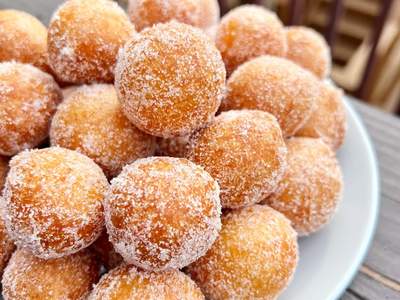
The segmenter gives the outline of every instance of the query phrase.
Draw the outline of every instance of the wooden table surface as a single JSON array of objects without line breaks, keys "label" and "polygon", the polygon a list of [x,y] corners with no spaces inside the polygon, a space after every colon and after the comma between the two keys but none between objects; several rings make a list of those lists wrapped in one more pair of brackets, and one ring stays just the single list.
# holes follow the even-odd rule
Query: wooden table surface
[{"label": "wooden table surface", "polygon": [[364,262],[357,275],[350,286],[342,297],[342,300],[387,299],[400,299],[400,119],[385,113],[379,111],[371,107],[354,100],[353,104],[361,116],[368,130],[374,145],[378,161],[380,176],[380,181],[381,202],[377,230],[372,245]]},{"label": "wooden table surface", "polygon": [[[374,144],[379,164],[381,184],[381,204],[377,231],[368,254],[360,270],[347,290],[340,299],[345,300],[363,300],[400,299],[400,119],[396,118],[353,100],[355,107],[362,117]],[[47,24],[51,14],[62,0],[0,0],[0,9],[7,8],[12,8],[24,10],[33,14]]]}]

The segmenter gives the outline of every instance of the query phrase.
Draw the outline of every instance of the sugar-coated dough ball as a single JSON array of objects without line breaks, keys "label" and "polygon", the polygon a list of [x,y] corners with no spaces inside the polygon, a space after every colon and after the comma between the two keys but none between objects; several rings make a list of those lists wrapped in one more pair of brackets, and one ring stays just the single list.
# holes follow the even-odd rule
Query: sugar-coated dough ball
[{"label": "sugar-coated dough ball", "polygon": [[213,119],[224,93],[226,75],[224,65],[220,54],[207,36],[198,29],[175,21],[164,24],[159,24],[144,30],[129,41],[119,55],[116,71],[116,87],[125,115],[140,129],[150,134],[164,138],[187,135],[200,128]]},{"label": "sugar-coated dough ball", "polygon": [[102,277],[100,281],[94,288],[88,299],[89,300],[139,300],[146,299],[169,300],[204,300],[204,296],[199,288],[187,275],[178,270],[170,270],[159,272],[142,271],[133,266],[122,265],[111,271]]},{"label": "sugar-coated dough ball", "polygon": [[275,299],[286,287],[290,281],[297,265],[298,255],[297,235],[291,226],[289,220],[275,210],[266,206],[256,205],[228,212],[222,219],[222,227],[219,237],[207,254],[189,266],[186,271],[198,285],[207,298],[216,300],[231,299]]},{"label": "sugar-coated dough ball", "polygon": [[109,242],[109,237],[106,231],[107,230],[104,230],[97,240],[91,245],[91,248],[97,256],[103,265],[109,270],[113,269],[121,264],[123,260],[121,255],[120,255],[115,251],[114,247],[110,241]]},{"label": "sugar-coated dough ball", "polygon": [[56,110],[56,106],[61,100],[61,93],[57,84],[50,75],[31,65],[12,62],[4,62],[0,64],[0,155],[12,156],[25,149],[36,147],[48,136],[49,124],[52,116]]},{"label": "sugar-coated dough ball", "polygon": [[230,11],[222,18],[217,30],[216,39],[216,44],[221,53],[229,76],[238,66],[251,59],[266,54],[277,56],[285,56],[287,49],[286,37],[283,25],[276,14],[260,6],[252,5],[243,5]]},{"label": "sugar-coated dough ball", "polygon": [[114,77],[114,69],[118,50],[135,31],[126,14],[115,2],[108,0],[70,0],[61,5],[52,18],[49,25],[48,36],[48,44],[49,62],[51,67],[59,79],[65,82],[73,83],[112,82]]},{"label": "sugar-coated dough ball", "polygon": [[219,185],[209,174],[200,167],[185,159],[166,157],[153,157],[139,160],[125,167],[120,175],[112,180],[110,189],[104,203],[107,230],[116,251],[122,255],[125,261],[147,270],[179,269],[194,261],[205,253],[216,239],[221,226],[220,213]]},{"label": "sugar-coated dough ball", "polygon": [[130,18],[138,31],[158,23],[164,23],[173,20],[204,29],[206,29],[218,23],[219,17],[219,5],[217,0],[129,0],[129,7],[128,9]]},{"label": "sugar-coated dough ball", "polygon": [[291,136],[304,125],[308,118],[310,117],[320,93],[320,83],[318,79],[309,72],[289,60],[282,58],[270,56],[261,56],[250,61],[244,64],[237,69],[228,80],[227,87],[227,94],[221,105],[221,110],[242,109],[257,109],[269,112],[276,117],[281,127],[284,136]]},{"label": "sugar-coated dough ball", "polygon": [[195,134],[191,140],[187,156],[192,161],[201,166],[217,180],[221,189],[221,205],[226,208],[236,208],[253,204],[259,202],[272,192],[284,173],[286,165],[286,146],[278,123],[274,117],[267,112],[252,110],[227,111],[219,115],[211,125]]},{"label": "sugar-coated dough ball", "polygon": [[190,136],[181,136],[183,137],[167,138],[158,138],[157,141],[157,145],[156,154],[162,156],[181,157],[185,157],[186,154],[188,150],[190,138]]},{"label": "sugar-coated dough ball", "polygon": [[[1,216],[2,214],[0,210],[0,277],[15,247],[13,242],[9,236],[6,230],[3,218]],[[1,196],[7,172],[8,172],[8,159],[4,157],[0,156],[0,202],[2,202]]]},{"label": "sugar-coated dough ball", "polygon": [[139,158],[150,156],[154,153],[156,145],[155,138],[139,130],[126,118],[121,109],[114,86],[106,84],[95,84],[88,86],[83,86],[75,89],[63,102],[59,107],[52,121],[50,132],[50,136],[51,144],[74,150],[86,155],[94,160],[103,170],[108,177],[113,177],[119,174],[123,167]]},{"label": "sugar-coated dough ball", "polygon": [[77,152],[57,147],[38,150],[24,151],[14,157],[10,162],[10,170],[7,177],[3,195],[5,211],[4,213],[7,230],[17,246],[31,251],[35,256],[45,259],[56,258],[72,254],[90,245],[100,234],[104,225],[104,220],[102,203],[105,193],[108,188],[108,182],[101,169],[89,158]]},{"label": "sugar-coated dough ball", "polygon": [[289,219],[299,235],[303,236],[317,231],[329,222],[335,213],[341,198],[342,185],[342,177],[341,170],[334,153],[321,139],[305,138],[293,138],[287,141],[288,151],[288,167],[284,178],[279,184],[275,193],[263,202],[284,214]]},{"label": "sugar-coated dough ball", "polygon": [[321,79],[329,76],[331,69],[331,58],[330,49],[323,36],[313,29],[301,26],[292,26],[286,28],[286,32],[288,47],[288,49],[286,57],[303,67],[309,70]]},{"label": "sugar-coated dough ball", "polygon": [[75,299],[86,299],[93,285],[97,282],[99,275],[100,267],[93,254],[86,250],[77,253],[66,257],[48,260],[41,259],[36,257],[29,252],[24,250],[17,250],[12,256],[2,278],[3,297],[8,300],[35,300],[44,299],[48,300]]},{"label": "sugar-coated dough ball", "polygon": [[45,71],[49,71],[47,60],[47,29],[38,19],[31,15],[22,11],[8,9],[0,10],[0,62],[9,61],[17,61],[23,63],[31,64]]},{"label": "sugar-coated dough ball", "polygon": [[346,113],[343,100],[343,91],[330,83],[323,82],[321,85],[321,96],[317,99],[316,108],[306,123],[296,134],[295,136],[320,138],[334,150],[337,150],[343,144],[347,129]]}]

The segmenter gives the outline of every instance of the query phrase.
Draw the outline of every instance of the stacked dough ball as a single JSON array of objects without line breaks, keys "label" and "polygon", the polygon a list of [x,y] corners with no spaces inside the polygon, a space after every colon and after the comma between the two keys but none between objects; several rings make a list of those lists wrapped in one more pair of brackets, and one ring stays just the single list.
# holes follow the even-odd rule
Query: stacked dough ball
[{"label": "stacked dough ball", "polygon": [[[191,1],[130,0],[128,14],[110,0],[68,0],[55,12],[47,30],[37,19],[25,13],[11,10],[0,10],[0,186],[5,185],[1,195],[0,264],[4,299],[206,299],[275,299],[289,283],[296,268],[298,257],[297,235],[307,235],[316,232],[329,222],[337,208],[342,187],[341,172],[334,153],[343,143],[346,127],[341,91],[323,80],[330,72],[330,56],[328,48],[318,33],[302,27],[285,28],[275,14],[257,6],[242,6],[230,12],[219,21],[219,8],[216,0]],[[61,91],[58,85],[69,86]]]}]

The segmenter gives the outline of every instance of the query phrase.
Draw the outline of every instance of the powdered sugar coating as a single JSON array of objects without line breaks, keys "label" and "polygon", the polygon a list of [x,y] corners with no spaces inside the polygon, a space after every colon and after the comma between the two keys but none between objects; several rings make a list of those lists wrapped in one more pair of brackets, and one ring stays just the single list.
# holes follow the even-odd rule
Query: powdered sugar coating
[{"label": "powdered sugar coating", "polygon": [[122,255],[125,261],[147,270],[161,270],[182,268],[203,255],[210,247],[216,238],[220,229],[220,214],[221,210],[218,184],[211,176],[200,167],[185,159],[166,157],[153,157],[138,160],[132,164],[125,167],[120,175],[112,180],[110,189],[104,202],[107,229],[110,239],[118,253]]},{"label": "powdered sugar coating", "polygon": [[5,270],[2,280],[3,294],[4,299],[9,300],[45,299],[48,300],[72,300],[85,299],[89,293],[93,284],[97,282],[99,275],[100,266],[90,251],[84,250],[78,253],[62,258],[48,260],[44,260],[36,257],[27,251],[23,250],[17,250],[13,255],[8,266]]},{"label": "powdered sugar coating", "polygon": [[172,21],[165,24],[159,24],[144,30],[129,41],[120,53],[117,64],[115,85],[125,114],[138,128],[150,134],[164,138],[188,135],[213,120],[225,90],[225,68],[220,54],[208,37],[200,30],[190,26]]},{"label": "powdered sugar coating", "polygon": [[270,113],[260,111],[243,110],[239,111],[231,111],[220,114],[210,126],[201,130],[192,137],[187,156],[190,160],[203,167],[218,181],[221,189],[221,203],[224,208],[236,208],[253,204],[261,201],[267,195],[274,191],[275,186],[281,179],[284,173],[286,165],[286,148],[282,133],[276,120]]},{"label": "powdered sugar coating", "polygon": [[279,184],[275,193],[265,200],[265,203],[282,213],[291,220],[293,226],[299,235],[303,236],[316,232],[329,222],[337,210],[341,196],[343,184],[341,170],[334,153],[321,139],[305,138],[293,138],[287,141],[288,151],[288,168],[284,178]]},{"label": "powdered sugar coating", "polygon": [[204,29],[205,29],[218,23],[220,13],[219,8],[218,0],[129,0],[129,5],[128,12],[131,20],[135,25],[136,29],[140,31],[146,27],[149,27],[158,23],[164,23],[173,20]]},{"label": "powdered sugar coating", "polygon": [[49,25],[48,36],[48,49],[50,66],[61,81],[73,83],[112,82],[114,77],[114,69],[118,51],[135,31],[126,14],[115,2],[107,0],[70,0],[61,5],[58,10],[54,13]]},{"label": "powdered sugar coating", "polygon": [[334,150],[337,150],[343,144],[347,129],[346,113],[343,101],[343,91],[332,84],[324,81],[321,85],[321,93],[316,104],[316,108],[306,123],[296,134],[295,136],[320,138]]},{"label": "powdered sugar coating", "polygon": [[169,270],[161,272],[154,272],[142,271],[133,266],[122,265],[103,276],[100,281],[95,287],[88,300],[139,300],[146,299],[169,300],[204,300],[203,294],[193,281],[186,275],[178,270]]},{"label": "powdered sugar coating", "polygon": [[253,58],[263,55],[285,56],[287,49],[286,37],[283,25],[274,12],[269,11],[261,6],[251,5],[242,5],[230,11],[222,18],[217,30],[216,39],[216,44],[221,53],[229,75],[240,65]]},{"label": "powdered sugar coating", "polygon": [[119,174],[123,166],[132,162],[139,158],[150,156],[154,153],[156,145],[155,138],[142,132],[133,125],[123,114],[113,85],[101,84],[96,84],[88,86],[82,86],[75,89],[63,103],[59,106],[57,111],[53,118],[50,130],[50,137],[51,145],[55,145],[74,150],[86,155],[94,160],[103,170],[108,177],[113,177]]},{"label": "powdered sugar coating", "polygon": [[[5,267],[11,255],[15,248],[14,244],[7,232],[5,226],[4,221],[0,216],[0,275],[2,274]],[[6,157],[0,156],[0,214],[2,209],[1,204],[3,202],[2,198],[2,191],[8,170],[8,160]]]},{"label": "powdered sugar coating", "polygon": [[8,232],[17,245],[32,252],[35,256],[45,259],[56,258],[72,254],[90,245],[101,233],[104,223],[102,202],[105,193],[108,188],[108,182],[102,171],[92,160],[77,152],[57,147],[38,150],[24,151],[15,156],[10,162],[10,170],[7,177],[3,195],[4,201],[4,209],[3,216]]},{"label": "powdered sugar coating", "polygon": [[286,59],[272,56],[261,56],[250,61],[240,66],[232,75],[228,80],[227,89],[227,94],[221,105],[221,110],[242,109],[257,109],[269,112],[276,117],[281,127],[283,133],[286,137],[294,135],[298,129],[302,127],[310,116],[315,107],[320,91],[320,82],[313,74],[290,61]]},{"label": "powdered sugar coating", "polygon": [[207,254],[192,264],[186,269],[188,273],[199,286],[208,299],[275,299],[286,288],[294,273],[298,260],[298,251],[297,236],[288,219],[273,209],[266,206],[255,205],[244,209],[229,211],[222,219],[222,229],[217,240]]},{"label": "powdered sugar coating", "polygon": [[32,64],[44,71],[49,71],[49,67],[47,61],[47,28],[35,17],[25,12],[11,9],[0,10],[0,62],[5,61],[12,61],[14,60],[23,63]]},{"label": "powdered sugar coating", "polygon": [[12,156],[22,150],[32,148],[38,145],[48,136],[48,132],[50,120],[56,109],[57,104],[61,101],[61,93],[57,84],[50,75],[31,65],[14,62],[4,62],[0,64],[0,155]]},{"label": "powdered sugar coating", "polygon": [[286,28],[286,32],[288,47],[288,49],[286,57],[303,67],[309,70],[317,76],[322,79],[330,75],[331,67],[331,59],[330,48],[321,34],[311,28],[300,26],[292,26]]},{"label": "powdered sugar coating", "polygon": [[188,150],[190,138],[190,136],[181,136],[183,137],[168,138],[164,139],[162,138],[158,138],[157,141],[157,145],[156,154],[161,156],[182,157],[180,158],[185,157],[186,154]]}]

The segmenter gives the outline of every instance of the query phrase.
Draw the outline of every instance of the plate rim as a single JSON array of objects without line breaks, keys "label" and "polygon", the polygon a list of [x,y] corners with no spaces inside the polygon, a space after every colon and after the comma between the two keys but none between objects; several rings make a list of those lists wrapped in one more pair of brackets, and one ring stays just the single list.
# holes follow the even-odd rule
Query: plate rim
[{"label": "plate rim", "polygon": [[361,133],[361,137],[366,146],[366,150],[372,169],[372,193],[371,197],[372,201],[372,220],[368,224],[367,232],[357,253],[357,257],[348,268],[342,279],[336,284],[336,288],[333,289],[327,299],[330,300],[335,300],[341,297],[349,286],[358,272],[361,265],[365,259],[372,244],[373,239],[374,239],[378,223],[380,207],[380,186],[378,162],[375,148],[373,145],[372,140],[365,125],[361,117],[350,101],[351,97],[345,96],[344,98],[344,102],[346,109]]}]

